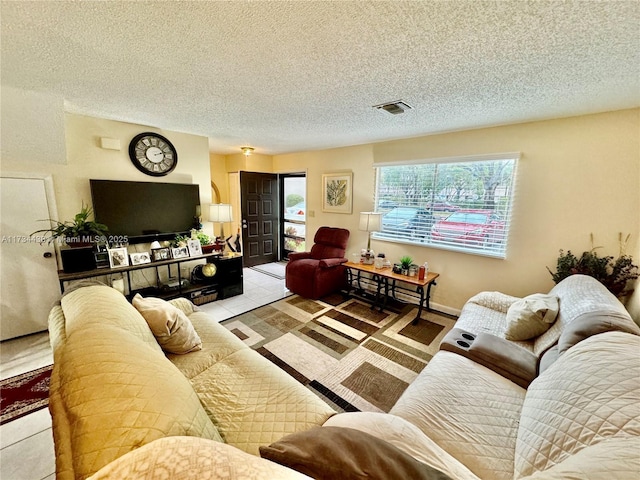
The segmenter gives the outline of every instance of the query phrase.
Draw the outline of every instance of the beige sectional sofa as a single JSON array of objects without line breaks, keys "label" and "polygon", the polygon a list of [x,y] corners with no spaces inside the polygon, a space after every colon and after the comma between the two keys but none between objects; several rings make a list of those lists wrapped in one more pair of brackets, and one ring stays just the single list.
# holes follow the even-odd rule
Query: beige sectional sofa
[{"label": "beige sectional sofa", "polygon": [[[386,458],[369,465],[378,447],[388,455],[389,446],[412,460],[434,468],[453,479],[633,479],[640,473],[640,331],[618,300],[593,278],[575,275],[561,282],[549,292],[560,300],[557,321],[544,333],[528,342],[515,342],[524,359],[535,359],[535,378],[524,388],[491,367],[472,360],[466,351],[439,351],[388,414],[365,412],[337,414],[313,395],[185,301],[174,302],[190,317],[203,342],[203,350],[179,356],[164,355],[136,311],[117,292],[105,287],[85,287],[64,297],[60,306],[53,309],[49,320],[55,359],[51,397],[59,478],[82,478],[95,473],[94,478],[151,478],[156,471],[175,478],[275,479],[307,478],[301,473],[257,457],[260,445],[281,448],[280,463],[300,466],[301,451],[320,465],[345,456],[370,478],[408,478],[381,468]],[[483,334],[509,345],[504,351],[510,352],[515,343],[503,340],[509,307],[518,299],[494,292],[484,292],[471,299],[465,306],[456,327],[478,339]],[[353,432],[352,446],[342,437],[332,452],[329,441],[320,448],[313,438],[320,431]],[[447,478],[428,472],[419,478]],[[345,472],[340,478],[366,478]],[[326,474],[314,478],[337,478]]]},{"label": "beige sectional sofa", "polygon": [[50,313],[49,327],[54,356],[54,367],[51,380],[50,399],[56,455],[57,480],[88,477],[122,455],[163,437],[190,436],[225,443],[254,456],[258,455],[258,447],[275,441],[284,435],[320,425],[336,412],[287,374],[242,343],[237,337],[202,312],[195,311],[192,303],[182,298],[171,302],[187,315],[202,341],[202,349],[184,355],[164,354],[142,315],[117,290],[104,286],[87,286],[68,293]]}]

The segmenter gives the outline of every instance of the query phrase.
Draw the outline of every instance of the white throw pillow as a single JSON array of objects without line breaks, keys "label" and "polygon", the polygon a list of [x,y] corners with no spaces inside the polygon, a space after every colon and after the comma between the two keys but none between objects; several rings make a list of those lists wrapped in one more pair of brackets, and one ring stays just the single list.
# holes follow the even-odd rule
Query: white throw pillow
[{"label": "white throw pillow", "polygon": [[505,334],[505,338],[509,340],[520,341],[528,340],[536,337],[547,331],[555,321],[559,310],[558,296],[546,294],[532,294],[515,302],[509,307],[506,318],[507,322],[507,326]]},{"label": "white throw pillow", "polygon": [[144,298],[138,294],[132,300],[133,305],[145,319],[162,349],[170,353],[183,354],[202,349],[202,342],[190,321],[183,311],[164,300],[156,298]]}]

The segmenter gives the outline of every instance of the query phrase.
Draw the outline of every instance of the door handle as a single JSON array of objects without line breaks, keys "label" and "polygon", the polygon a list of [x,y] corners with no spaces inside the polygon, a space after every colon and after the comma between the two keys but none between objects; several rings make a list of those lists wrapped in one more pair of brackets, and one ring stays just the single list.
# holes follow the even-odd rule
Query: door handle
[{"label": "door handle", "polygon": [[248,228],[246,219],[243,219],[242,222],[242,228],[244,229]]},{"label": "door handle", "polygon": [[44,258],[52,258],[52,253],[47,251],[43,255]]}]

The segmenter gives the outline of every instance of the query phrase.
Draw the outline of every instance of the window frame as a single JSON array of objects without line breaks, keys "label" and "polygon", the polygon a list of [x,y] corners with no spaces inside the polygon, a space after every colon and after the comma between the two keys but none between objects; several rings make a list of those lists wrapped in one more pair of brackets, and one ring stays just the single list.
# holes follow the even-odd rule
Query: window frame
[{"label": "window frame", "polygon": [[[513,208],[517,190],[518,166],[521,156],[519,152],[436,158],[393,162],[377,162],[373,165],[375,172],[374,211],[383,214],[383,230],[372,234],[373,240],[413,245],[501,259],[507,258],[510,233],[513,226]],[[413,185],[409,183],[384,184],[382,169],[414,167],[420,165],[432,165],[433,172],[421,170],[420,175],[425,175],[426,187],[414,194],[412,199],[403,203],[401,199],[393,201],[381,190],[390,189],[405,189]],[[442,178],[452,179],[454,170],[450,164],[459,164],[460,171],[467,171],[462,188],[468,194],[482,187],[481,199],[458,201],[450,201],[445,193],[452,187],[447,181],[441,184]],[[442,221],[457,211],[488,216],[486,227],[470,228],[473,222],[459,222],[460,236],[454,237],[455,226]],[[499,172],[499,181],[493,189],[492,209],[486,206],[487,186],[482,180],[487,180],[477,173],[483,161],[488,172]],[[392,215],[394,208],[416,208],[415,221],[408,225],[400,221],[395,232],[394,220],[399,218]],[[437,205],[444,210],[451,209],[445,214],[424,207]],[[469,206],[484,202],[482,208]],[[400,179],[403,173],[399,171],[394,174]],[[385,228],[384,218],[389,215],[389,220]],[[501,162],[493,165],[486,162]],[[379,207],[384,203],[386,208]]]}]

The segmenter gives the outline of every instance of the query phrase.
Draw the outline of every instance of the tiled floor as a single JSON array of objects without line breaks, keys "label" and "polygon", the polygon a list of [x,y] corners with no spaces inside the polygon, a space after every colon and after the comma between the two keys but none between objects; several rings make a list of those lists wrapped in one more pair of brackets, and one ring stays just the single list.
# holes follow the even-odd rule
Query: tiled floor
[{"label": "tiled floor", "polygon": [[[55,460],[50,416],[47,408],[0,426],[0,480],[26,480],[55,479]],[[203,305],[199,308],[208,313],[218,322],[282,298],[290,294],[284,285],[284,281],[247,268],[244,268],[244,294]],[[47,333],[43,332],[0,344],[0,378],[6,378],[50,364],[53,360]]]}]

